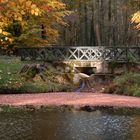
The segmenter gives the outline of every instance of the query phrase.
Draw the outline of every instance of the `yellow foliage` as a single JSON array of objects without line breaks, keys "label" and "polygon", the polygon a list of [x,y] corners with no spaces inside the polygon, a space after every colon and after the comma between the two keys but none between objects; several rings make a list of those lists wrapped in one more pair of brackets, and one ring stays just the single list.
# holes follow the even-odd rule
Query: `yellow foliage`
[{"label": "yellow foliage", "polygon": [[32,4],[31,7],[33,9],[35,9],[37,6],[34,4]]},{"label": "yellow foliage", "polygon": [[131,20],[133,24],[134,22],[136,24],[135,28],[139,30],[140,30],[140,11],[136,12],[135,15],[134,13]]},{"label": "yellow foliage", "polygon": [[9,38],[9,42],[11,43],[15,40],[13,38]]},{"label": "yellow foliage", "polygon": [[[1,42],[3,42],[3,44],[7,44],[7,42],[11,43],[14,42],[14,39],[19,40],[25,43],[27,39],[27,43],[31,44],[28,41],[31,41],[31,42],[36,44],[42,42],[49,44],[53,43],[57,38],[59,35],[58,30],[53,26],[58,24],[61,25],[66,25],[66,24],[63,19],[64,16],[69,14],[69,13],[66,9],[66,5],[59,0],[0,0],[0,5],[1,9],[0,14],[0,34],[2,35],[0,38]],[[21,32],[21,38],[19,39],[16,37],[12,37],[12,33],[11,35],[10,32],[8,32],[7,28],[12,25],[16,23],[14,22],[17,22],[23,32],[23,36]],[[43,24],[46,38],[41,41],[40,42],[39,34],[41,34],[41,25]],[[4,43],[5,39],[7,41]]]},{"label": "yellow foliage", "polygon": [[1,34],[3,30],[1,28],[0,30],[0,34]]},{"label": "yellow foliage", "polygon": [[10,33],[5,31],[4,31],[1,33],[5,36],[11,35],[10,34]]},{"label": "yellow foliage", "polygon": [[21,12],[21,15],[25,15],[25,14],[24,10],[21,10],[20,14]]}]

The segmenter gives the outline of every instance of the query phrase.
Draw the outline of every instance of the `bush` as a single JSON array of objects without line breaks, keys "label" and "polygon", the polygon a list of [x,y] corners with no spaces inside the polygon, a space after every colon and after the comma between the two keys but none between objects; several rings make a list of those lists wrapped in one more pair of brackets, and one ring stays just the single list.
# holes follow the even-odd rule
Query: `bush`
[{"label": "bush", "polygon": [[126,74],[119,76],[114,79],[113,84],[112,84],[108,87],[106,88],[106,92],[118,94],[133,96],[140,96],[140,74],[138,73],[126,73]]}]

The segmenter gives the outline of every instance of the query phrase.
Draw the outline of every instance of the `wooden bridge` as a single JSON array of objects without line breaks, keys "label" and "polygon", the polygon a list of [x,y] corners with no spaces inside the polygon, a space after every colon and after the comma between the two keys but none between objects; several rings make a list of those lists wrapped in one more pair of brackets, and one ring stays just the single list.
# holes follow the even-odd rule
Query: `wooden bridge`
[{"label": "wooden bridge", "polygon": [[91,61],[95,62],[100,61],[116,61],[120,62],[121,61],[125,62],[132,61],[140,61],[140,47],[100,47],[102,46],[97,47],[91,46],[92,47],[88,47],[84,46],[86,47],[51,47],[33,48],[23,48],[19,49],[19,51],[21,58],[22,61],[32,60],[39,61]]},{"label": "wooden bridge", "polygon": [[140,47],[103,47],[99,46],[99,47],[92,46],[90,47],[87,46],[83,47],[54,47],[34,48],[23,48],[19,49],[19,51],[21,58],[22,61],[41,61],[48,62],[46,61],[62,63],[61,62],[68,64],[68,65],[73,67],[73,71],[80,68],[81,69],[82,68],[87,70],[89,68],[90,71],[94,71],[94,73],[110,73],[109,67],[109,63],[108,62],[133,62],[140,62]]}]

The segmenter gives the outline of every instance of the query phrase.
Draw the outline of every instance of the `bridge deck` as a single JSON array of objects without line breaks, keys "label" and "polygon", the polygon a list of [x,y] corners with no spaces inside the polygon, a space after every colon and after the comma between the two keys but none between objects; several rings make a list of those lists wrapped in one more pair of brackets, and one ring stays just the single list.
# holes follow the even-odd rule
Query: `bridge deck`
[{"label": "bridge deck", "polygon": [[99,47],[93,47],[95,46],[88,47],[84,46],[86,47],[51,47],[33,48],[23,48],[19,49],[21,60],[27,60],[44,61],[140,61],[140,47]]}]

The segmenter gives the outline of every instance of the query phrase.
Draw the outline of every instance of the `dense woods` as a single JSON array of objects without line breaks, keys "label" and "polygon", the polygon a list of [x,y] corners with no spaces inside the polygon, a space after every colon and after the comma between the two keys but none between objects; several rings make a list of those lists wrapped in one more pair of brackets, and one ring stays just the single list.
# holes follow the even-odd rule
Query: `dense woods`
[{"label": "dense woods", "polygon": [[69,25],[68,27],[62,29],[62,33],[58,43],[56,44],[63,45],[78,45],[84,46],[82,45],[88,46],[86,45],[94,46],[98,45],[107,46],[139,46],[140,42],[140,38],[137,33],[140,31],[135,30],[133,25],[131,21],[132,15],[136,12],[140,10],[140,1],[138,0],[68,0],[63,0],[68,6],[69,9],[74,11],[74,12],[71,16],[64,18],[68,21]]},{"label": "dense woods", "polygon": [[52,44],[67,46],[139,46],[140,38],[139,32],[140,26],[140,0],[50,0],[0,0],[0,45],[6,49],[11,45],[12,46],[20,47],[23,46],[29,47],[38,46],[49,46]]}]

